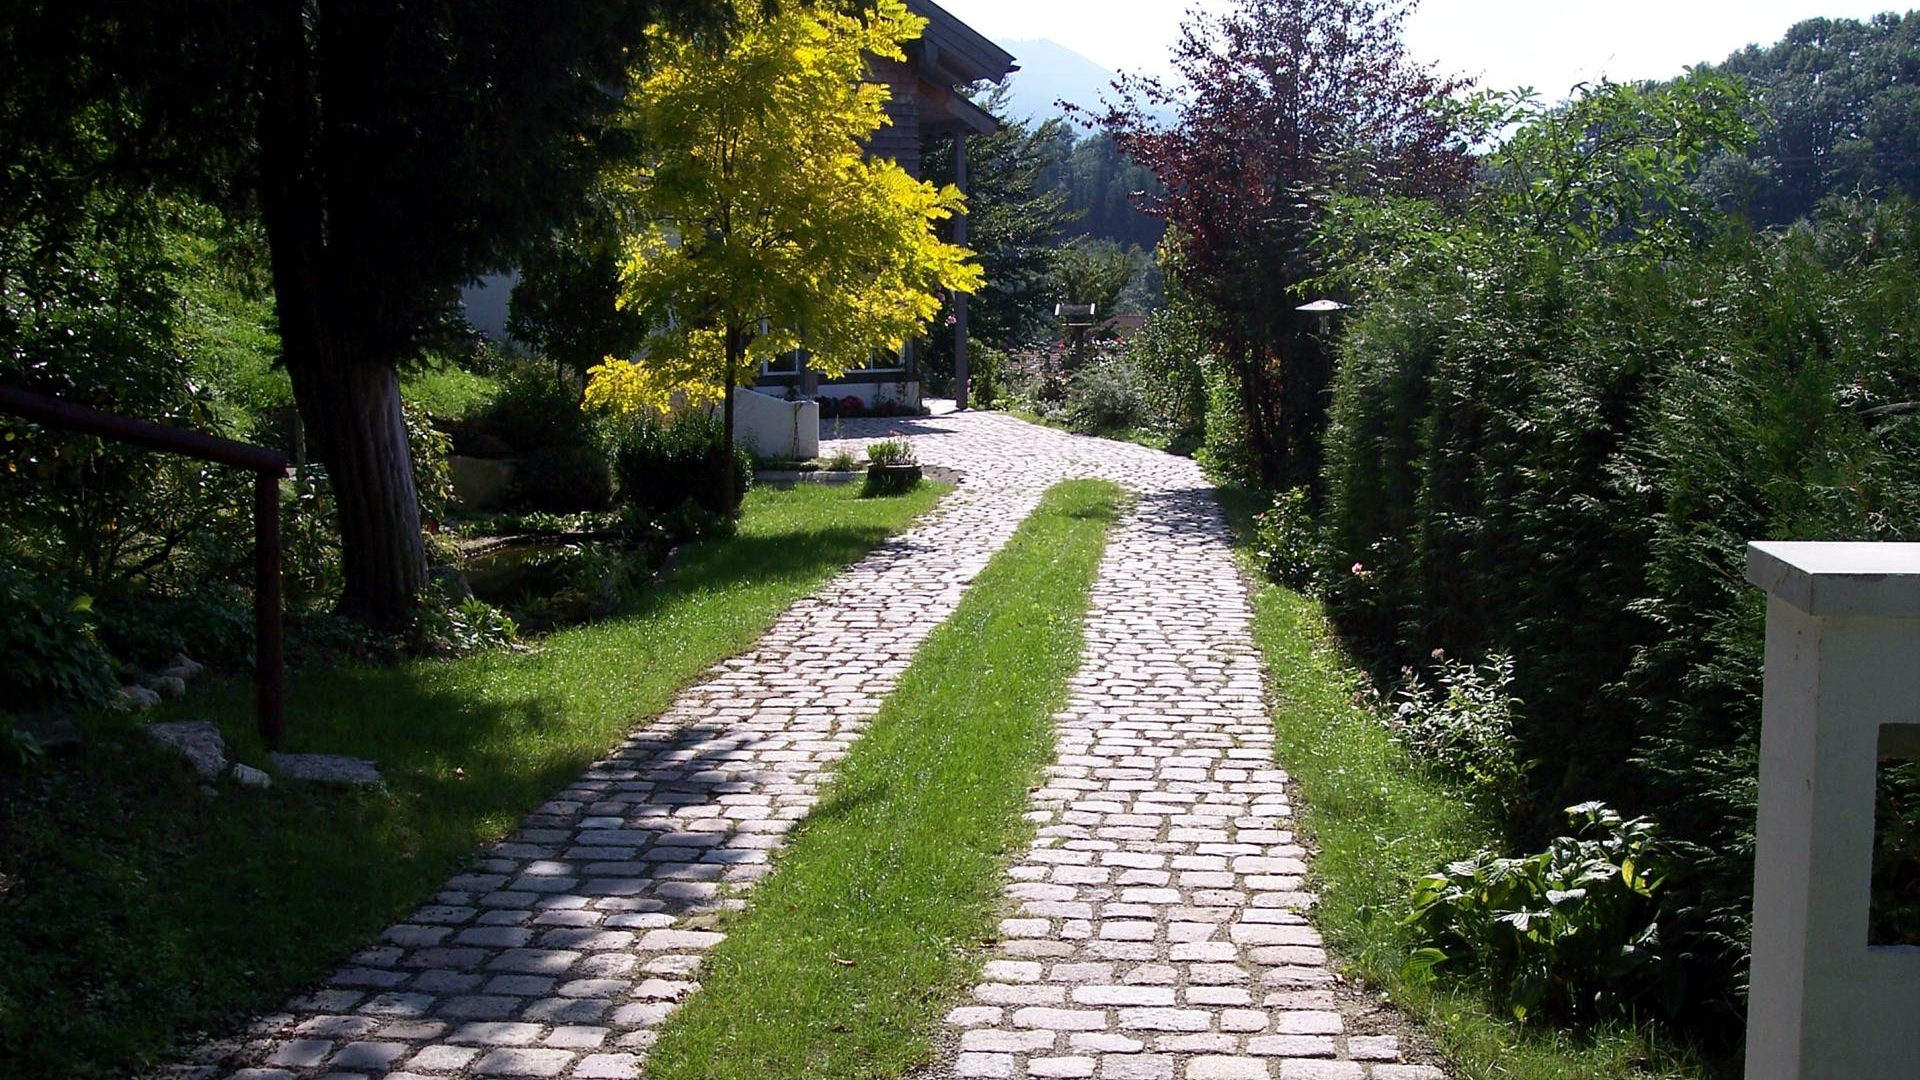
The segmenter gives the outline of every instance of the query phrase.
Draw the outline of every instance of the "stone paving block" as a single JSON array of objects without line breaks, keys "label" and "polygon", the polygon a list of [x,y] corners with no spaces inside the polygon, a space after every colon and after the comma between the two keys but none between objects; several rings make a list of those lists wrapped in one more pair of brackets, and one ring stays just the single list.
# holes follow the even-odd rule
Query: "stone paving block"
[{"label": "stone paving block", "polygon": [[481,1053],[478,1048],[438,1044],[425,1047],[406,1062],[407,1069],[419,1072],[454,1072],[463,1069]]},{"label": "stone paving block", "polygon": [[641,1056],[630,1053],[614,1053],[610,1054],[594,1054],[582,1059],[569,1075],[586,1080],[636,1080],[640,1076]]},{"label": "stone paving block", "polygon": [[335,1049],[335,1043],[329,1040],[317,1039],[298,1039],[282,1043],[264,1060],[267,1065],[300,1068],[317,1067]]},{"label": "stone paving block", "polygon": [[1187,1063],[1184,1080],[1268,1080],[1272,1075],[1267,1061],[1256,1058],[1221,1056],[1201,1056],[1193,1059]]},{"label": "stone paving block", "polygon": [[1175,1073],[1175,1059],[1169,1056],[1153,1055],[1128,1055],[1124,1056],[1109,1056],[1101,1060],[1099,1076],[1102,1080],[1173,1080]]},{"label": "stone paving block", "polygon": [[529,1048],[502,1048],[489,1051],[473,1065],[475,1073],[517,1077],[551,1077],[561,1075],[575,1059],[574,1053],[566,1050]]},{"label": "stone paving block", "polygon": [[1354,1062],[1286,1059],[1279,1062],[1278,1080],[1366,1080],[1366,1066]]},{"label": "stone paving block", "polygon": [[967,1052],[959,1055],[954,1072],[955,1076],[969,1080],[1006,1080],[1014,1075],[1014,1056],[1009,1054]]}]

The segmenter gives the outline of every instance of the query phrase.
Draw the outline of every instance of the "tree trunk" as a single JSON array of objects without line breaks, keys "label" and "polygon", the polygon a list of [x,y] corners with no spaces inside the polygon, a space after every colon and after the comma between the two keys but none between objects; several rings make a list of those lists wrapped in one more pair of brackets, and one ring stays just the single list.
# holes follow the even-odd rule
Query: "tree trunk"
[{"label": "tree trunk", "polygon": [[357,363],[341,358],[318,369],[290,364],[297,401],[313,430],[327,433],[317,441],[336,501],[342,545],[344,587],[339,612],[382,629],[395,629],[409,620],[427,577],[417,492],[396,374],[391,366]]},{"label": "tree trunk", "polygon": [[737,516],[740,510],[734,451],[735,421],[734,406],[738,365],[744,350],[743,335],[739,330],[728,329],[726,347],[727,352],[723,399],[723,434],[722,463],[724,503],[729,514]]},{"label": "tree trunk", "polygon": [[317,163],[322,121],[307,37],[304,0],[276,0],[272,31],[261,44],[260,120],[262,213],[269,245],[283,355],[315,456],[326,465],[339,513],[345,581],[339,611],[383,630],[398,627],[409,618],[427,578],[417,499],[394,362],[369,345],[374,335],[355,331],[362,305],[350,290],[351,269],[331,266],[326,237],[327,203],[323,178]]}]

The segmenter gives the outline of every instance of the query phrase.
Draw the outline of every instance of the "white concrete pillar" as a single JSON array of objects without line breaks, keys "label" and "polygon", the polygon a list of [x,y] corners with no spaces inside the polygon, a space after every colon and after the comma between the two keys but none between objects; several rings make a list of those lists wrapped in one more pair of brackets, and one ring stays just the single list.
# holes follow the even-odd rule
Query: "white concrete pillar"
[{"label": "white concrete pillar", "polygon": [[1754,543],[1748,550],[1748,579],[1769,592],[1758,813],[1752,965],[1746,1080],[1863,1080],[1870,1077],[1920,1077],[1920,947],[1870,947],[1868,933],[1876,771],[1880,757],[1920,757],[1920,544]]}]

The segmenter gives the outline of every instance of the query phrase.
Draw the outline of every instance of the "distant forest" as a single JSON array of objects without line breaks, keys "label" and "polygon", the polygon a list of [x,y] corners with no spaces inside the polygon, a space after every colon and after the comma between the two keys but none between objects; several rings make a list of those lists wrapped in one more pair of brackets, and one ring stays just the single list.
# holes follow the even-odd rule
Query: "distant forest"
[{"label": "distant forest", "polygon": [[1056,131],[1056,154],[1041,178],[1046,187],[1066,193],[1068,207],[1075,217],[1063,230],[1063,239],[1083,237],[1111,241],[1123,247],[1139,247],[1150,253],[1165,233],[1163,220],[1138,209],[1143,197],[1157,194],[1162,190],[1156,176],[1119,152],[1111,136],[1103,131],[1079,138],[1071,127],[1062,124]]},{"label": "distant forest", "polygon": [[1828,195],[1920,195],[1920,12],[1882,14],[1865,21],[1817,18],[1797,24],[1776,45],[1747,47],[1712,69],[1745,78],[1757,93],[1759,136],[1746,153],[1726,153],[1703,169],[1697,186],[1723,210],[1741,216],[1757,228],[1785,225],[1808,216]]}]

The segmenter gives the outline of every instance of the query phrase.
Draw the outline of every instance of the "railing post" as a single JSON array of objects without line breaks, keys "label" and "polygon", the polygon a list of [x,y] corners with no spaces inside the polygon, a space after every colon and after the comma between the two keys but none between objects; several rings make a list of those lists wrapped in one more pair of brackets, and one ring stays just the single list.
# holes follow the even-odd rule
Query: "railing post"
[{"label": "railing post", "polygon": [[279,522],[281,472],[262,471],[255,473],[256,589],[255,596],[257,721],[261,737],[269,749],[283,749],[285,734],[282,563]]},{"label": "railing post", "polygon": [[1913,1076],[1920,1063],[1920,948],[1869,945],[1869,919],[1878,760],[1920,756],[1920,544],[1755,543],[1748,550],[1748,579],[1769,592],[1746,1071],[1747,1080],[1813,1080]]}]

